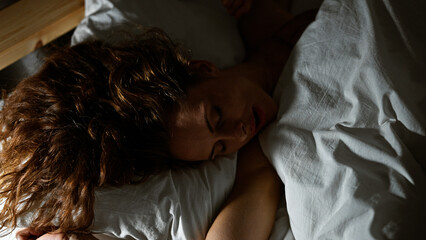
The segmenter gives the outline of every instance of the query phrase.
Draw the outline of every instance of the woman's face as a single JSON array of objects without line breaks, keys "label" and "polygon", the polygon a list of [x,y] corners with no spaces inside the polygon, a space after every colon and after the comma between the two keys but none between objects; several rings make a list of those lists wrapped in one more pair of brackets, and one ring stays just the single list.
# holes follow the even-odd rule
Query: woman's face
[{"label": "woman's face", "polygon": [[175,158],[188,161],[209,160],[219,156],[226,155],[237,151],[249,141],[268,123],[275,118],[277,107],[275,103],[269,95],[257,84],[246,77],[238,76],[234,74],[219,74],[205,80],[188,90],[188,97],[173,114],[171,123],[171,138],[170,147],[171,153]]}]

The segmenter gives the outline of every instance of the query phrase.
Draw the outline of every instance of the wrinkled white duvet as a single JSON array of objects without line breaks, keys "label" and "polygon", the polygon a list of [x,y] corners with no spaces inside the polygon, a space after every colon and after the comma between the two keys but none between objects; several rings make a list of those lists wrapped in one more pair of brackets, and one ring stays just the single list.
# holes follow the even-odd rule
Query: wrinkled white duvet
[{"label": "wrinkled white duvet", "polygon": [[281,77],[274,96],[280,105],[278,120],[261,135],[262,147],[271,160],[285,185],[285,197],[292,233],[296,239],[424,239],[426,226],[426,22],[426,2],[413,0],[325,0],[315,21],[301,37]]}]

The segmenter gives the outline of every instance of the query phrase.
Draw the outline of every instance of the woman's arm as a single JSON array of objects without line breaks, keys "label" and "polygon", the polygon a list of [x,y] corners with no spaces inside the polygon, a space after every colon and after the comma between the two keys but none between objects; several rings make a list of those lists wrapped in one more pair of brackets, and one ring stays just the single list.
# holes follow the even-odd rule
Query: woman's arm
[{"label": "woman's arm", "polygon": [[241,150],[238,155],[238,160],[236,181],[230,197],[225,205],[215,220],[207,235],[207,240],[213,240],[218,239],[222,240],[233,239],[243,239],[247,240],[251,239],[255,240],[268,239],[274,223],[275,215],[283,187],[280,179],[261,149],[257,138],[255,138]]},{"label": "woman's arm", "polygon": [[240,33],[244,41],[249,52],[254,51],[262,44],[263,44],[274,36],[280,29],[284,25],[293,17],[289,12],[284,9],[273,0],[251,0],[251,5],[250,10],[246,12],[243,16],[239,18],[239,27]]},{"label": "woman's arm", "polygon": [[276,1],[270,0],[254,0],[251,9],[247,14],[240,18],[239,25],[241,34],[246,44],[247,56],[246,62],[249,62],[264,66],[268,76],[261,85],[266,86],[265,90],[271,94],[280,75],[294,46],[306,28],[316,17],[317,10],[310,10],[296,16],[293,16],[285,10],[281,8],[277,5]]}]

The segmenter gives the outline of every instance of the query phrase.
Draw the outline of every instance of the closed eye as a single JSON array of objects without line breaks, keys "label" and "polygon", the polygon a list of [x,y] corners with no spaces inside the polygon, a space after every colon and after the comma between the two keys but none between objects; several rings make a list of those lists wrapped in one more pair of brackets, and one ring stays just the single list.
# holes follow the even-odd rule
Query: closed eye
[{"label": "closed eye", "polygon": [[226,146],[223,141],[219,141],[218,143],[220,144],[220,151],[221,153],[225,153],[226,151]]},{"label": "closed eye", "polygon": [[208,160],[214,160],[216,157],[218,153],[220,153],[224,154],[226,151],[226,146],[222,141],[218,141],[213,147],[209,157]]},{"label": "closed eye", "polygon": [[208,161],[210,161],[214,159],[215,157],[215,150],[216,146],[213,146],[212,150],[208,158]]}]

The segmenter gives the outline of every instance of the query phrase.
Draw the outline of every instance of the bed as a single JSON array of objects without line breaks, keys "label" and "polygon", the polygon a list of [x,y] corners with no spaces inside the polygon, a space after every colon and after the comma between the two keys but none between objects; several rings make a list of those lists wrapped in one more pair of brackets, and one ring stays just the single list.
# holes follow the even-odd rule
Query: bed
[{"label": "bed", "polygon": [[[373,1],[363,0],[324,0],[315,21],[308,27],[295,47],[275,89],[274,98],[279,104],[278,118],[259,135],[262,148],[283,181],[285,193],[280,202],[270,240],[310,239],[422,239],[426,223],[426,103],[426,17],[426,2],[411,0],[404,1],[394,0]],[[235,155],[200,164],[199,168],[167,171],[152,178],[147,183],[118,188],[106,187],[97,191],[93,230],[100,239],[116,238],[131,239],[203,239],[215,216],[232,188],[235,177]],[[194,58],[209,60],[224,68],[242,61],[244,54],[243,44],[237,30],[236,23],[216,0],[192,1],[174,0],[150,1],[86,0],[86,17],[77,28],[72,39],[73,44],[92,38],[108,39],[123,29],[130,32],[139,25],[160,27],[191,50]],[[310,7],[308,1],[298,1],[293,7],[294,13]]]}]

